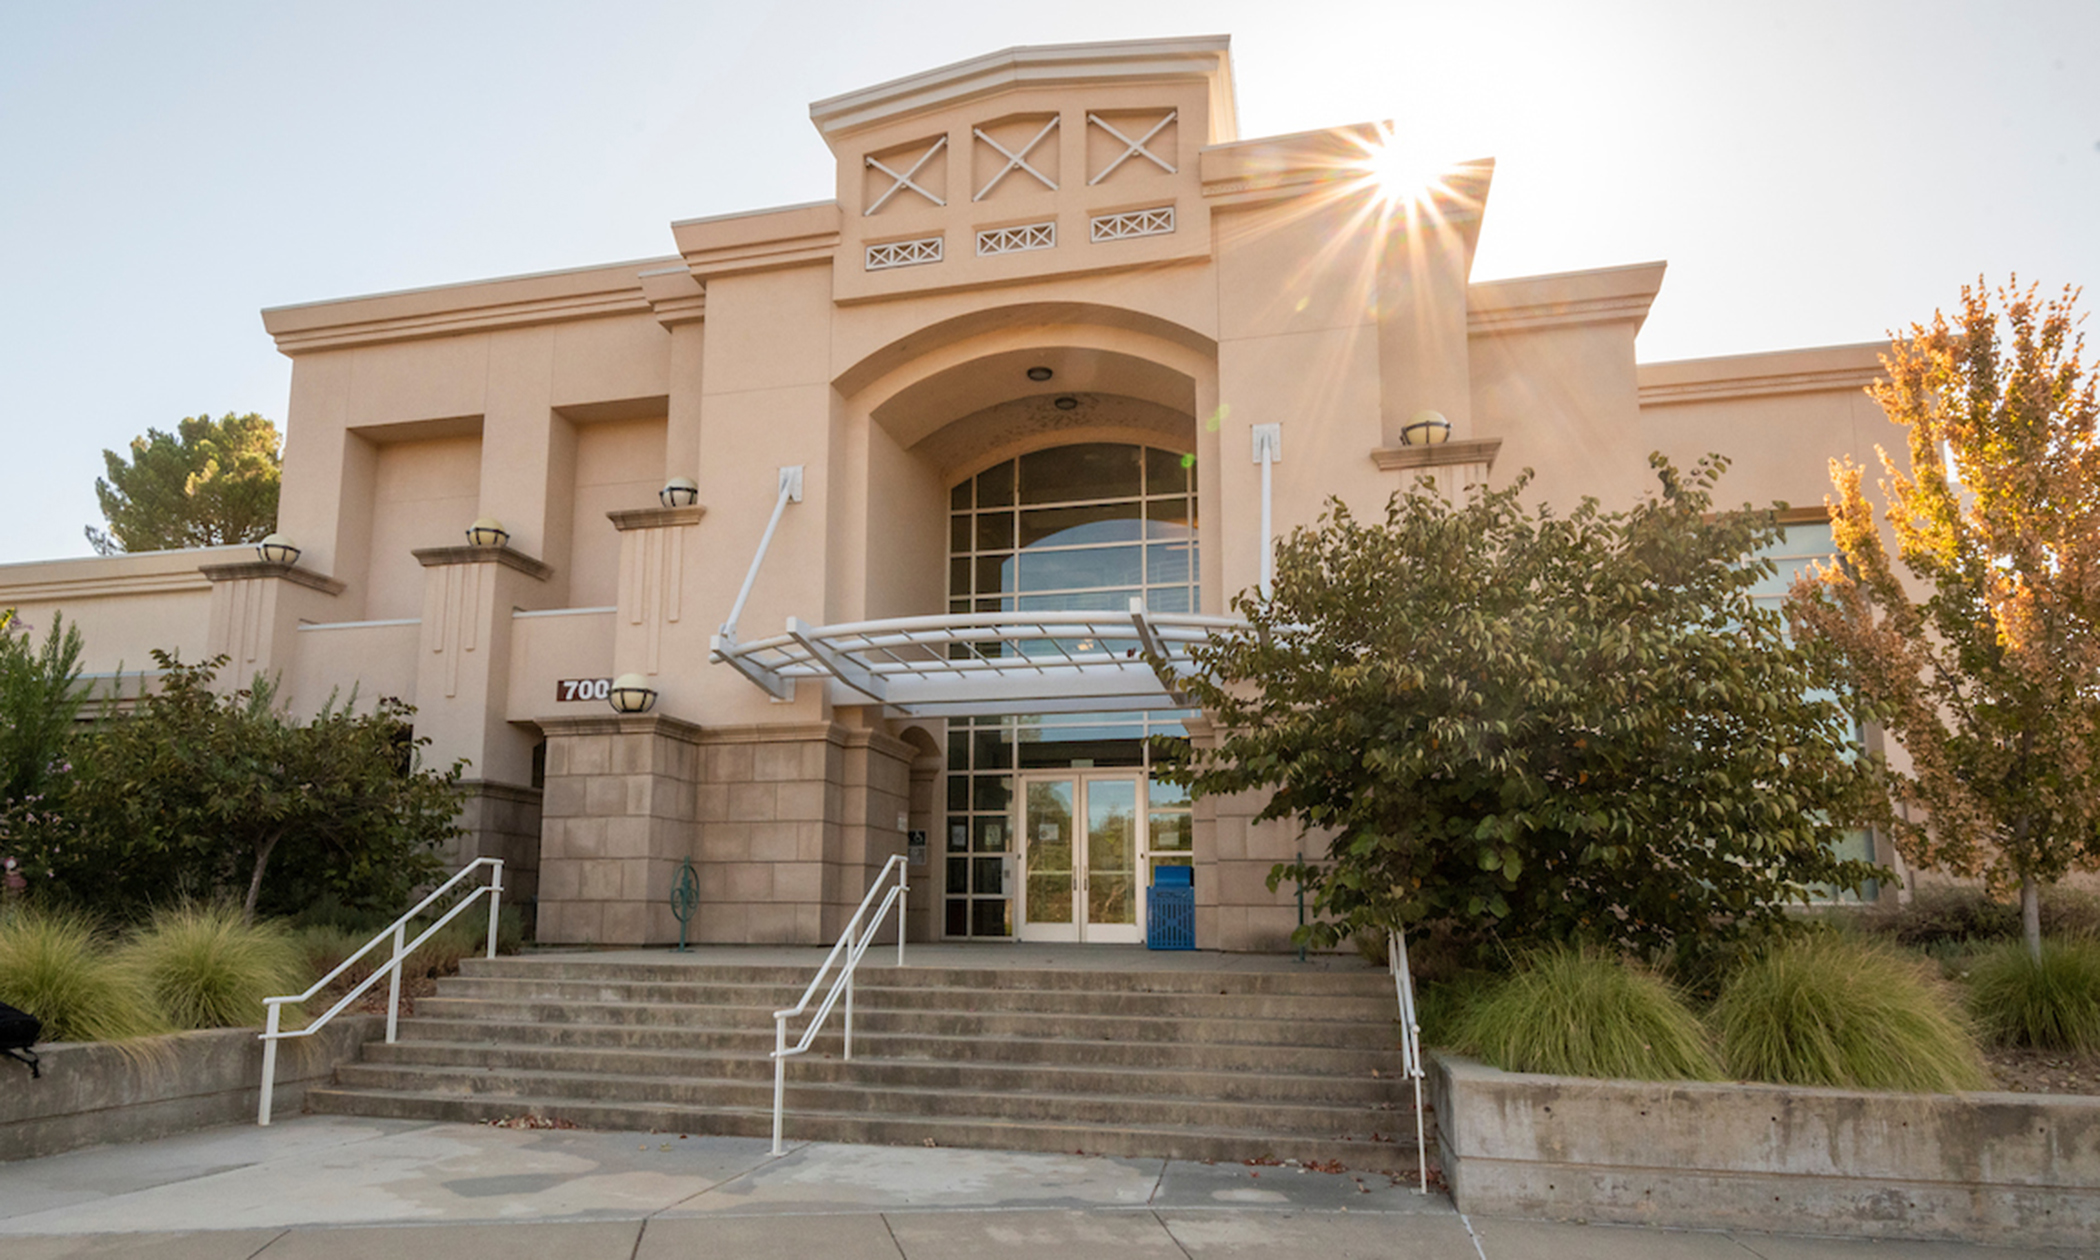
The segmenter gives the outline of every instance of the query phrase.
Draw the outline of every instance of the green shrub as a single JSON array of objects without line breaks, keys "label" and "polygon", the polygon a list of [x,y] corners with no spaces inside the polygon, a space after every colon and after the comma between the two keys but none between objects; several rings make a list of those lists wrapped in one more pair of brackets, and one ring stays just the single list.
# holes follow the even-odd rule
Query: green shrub
[{"label": "green shrub", "polygon": [[2003,945],[1976,958],[1970,967],[1970,1009],[1984,1035],[2005,1045],[2085,1052],[2100,1051],[2100,940],[2053,940],[2044,942],[2039,963],[2030,958],[2023,943]]},{"label": "green shrub", "polygon": [[241,911],[233,906],[185,904],[157,911],[149,926],[128,940],[121,954],[175,1027],[188,1029],[253,1026],[265,1022],[264,998],[296,993],[307,986],[302,950],[285,929],[273,923],[243,924]]},{"label": "green shrub", "polygon": [[1668,983],[1611,955],[1555,948],[1529,956],[1516,972],[1463,1005],[1454,1022],[1454,1045],[1505,1070],[1579,1076],[1641,1079],[1720,1079],[1719,1067],[1706,1044],[1701,1024]]},{"label": "green shrub", "polygon": [[1777,944],[1735,972],[1711,1013],[1724,1065],[1738,1078],[1785,1084],[1937,1092],[1979,1088],[1985,1079],[1979,1050],[1957,1007],[1925,973],[1929,965],[1902,957],[1886,947],[1830,932],[1814,932]]},{"label": "green shrub", "polygon": [[1892,894],[1861,914],[1858,923],[1873,934],[1886,936],[1901,945],[1920,948],[2009,938],[2019,933],[2019,910],[2017,904],[1992,900],[1981,887],[1972,885],[1920,884],[1907,904],[1900,904]]},{"label": "green shrub", "polygon": [[22,908],[0,915],[0,999],[41,1019],[45,1041],[118,1041],[167,1031],[167,1025],[135,971],[103,947],[89,921],[77,915]]}]

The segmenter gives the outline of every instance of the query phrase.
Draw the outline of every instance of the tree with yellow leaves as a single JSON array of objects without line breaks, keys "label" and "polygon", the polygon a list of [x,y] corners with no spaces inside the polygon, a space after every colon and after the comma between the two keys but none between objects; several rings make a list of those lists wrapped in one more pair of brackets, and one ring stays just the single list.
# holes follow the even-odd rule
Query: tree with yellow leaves
[{"label": "tree with yellow leaves", "polygon": [[1892,562],[1862,487],[1862,467],[1833,460],[1833,532],[1842,561],[1801,578],[1788,604],[1795,635],[1839,687],[1910,754],[1910,770],[1887,776],[1894,801],[1905,809],[1894,827],[1898,847],[1916,864],[1984,880],[1995,892],[2019,888],[2027,951],[2040,959],[2039,891],[2073,869],[2100,866],[2100,437],[2096,379],[2084,368],[2075,289],[2045,300],[2034,287],[1964,288],[1959,314],[1914,326],[1882,359],[1888,376],[1868,389],[1894,423],[1908,428],[1909,472],[1881,448],[1883,494],[1901,568]]}]

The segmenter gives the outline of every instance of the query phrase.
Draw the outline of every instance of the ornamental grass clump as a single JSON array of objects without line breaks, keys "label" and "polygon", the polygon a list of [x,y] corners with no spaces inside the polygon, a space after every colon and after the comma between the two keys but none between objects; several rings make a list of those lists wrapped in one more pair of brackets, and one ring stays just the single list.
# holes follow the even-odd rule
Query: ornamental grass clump
[{"label": "ornamental grass clump", "polygon": [[2057,940],[2043,942],[2039,961],[2030,956],[2024,944],[2007,944],[1975,958],[1970,971],[1970,1011],[1984,1035],[1999,1044],[2086,1053],[2100,1052],[2100,940]]},{"label": "ornamental grass clump", "polygon": [[1666,981],[1608,954],[1562,948],[1543,951],[1525,958],[1518,971],[1466,1004],[1454,1023],[1454,1045],[1504,1070],[1602,1078],[1720,1080],[1721,1073],[1698,1020]]},{"label": "ornamental grass clump", "polygon": [[88,919],[67,913],[21,909],[0,914],[0,1000],[27,1012],[42,1021],[44,1042],[124,1041],[167,1031],[167,1025],[134,969],[105,949]]},{"label": "ornamental grass clump", "polygon": [[1925,973],[1925,966],[1877,945],[1821,931],[1777,943],[1733,974],[1710,1015],[1725,1067],[1737,1078],[1781,1084],[1946,1093],[1983,1087],[1986,1078],[1978,1046],[1957,1005]]},{"label": "ornamental grass clump", "polygon": [[263,998],[297,993],[308,984],[304,953],[288,931],[274,923],[246,924],[237,906],[187,904],[164,909],[123,947],[122,955],[175,1027],[189,1029],[254,1026],[266,1020]]}]

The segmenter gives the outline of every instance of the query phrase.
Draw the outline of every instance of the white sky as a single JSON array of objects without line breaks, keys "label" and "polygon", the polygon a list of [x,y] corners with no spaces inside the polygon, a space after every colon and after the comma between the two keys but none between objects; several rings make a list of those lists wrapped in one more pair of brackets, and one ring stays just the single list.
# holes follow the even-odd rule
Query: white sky
[{"label": "white sky", "polygon": [[2092,0],[1759,0],[1755,3],[1239,0],[720,3],[716,1],[119,3],[0,0],[0,563],[85,553],[102,450],[196,412],[259,411],[283,424],[290,370],[259,324],[265,306],[673,253],[669,221],[828,197],[832,160],[806,117],[810,101],[1013,45],[1226,32],[1233,35],[1241,130],[1248,138],[1389,117],[1440,154],[1498,159],[1475,279],[1666,259],[1671,270],[1639,343],[1643,361],[1877,339],[1954,301],[1964,280],[2100,283],[2100,4]]}]

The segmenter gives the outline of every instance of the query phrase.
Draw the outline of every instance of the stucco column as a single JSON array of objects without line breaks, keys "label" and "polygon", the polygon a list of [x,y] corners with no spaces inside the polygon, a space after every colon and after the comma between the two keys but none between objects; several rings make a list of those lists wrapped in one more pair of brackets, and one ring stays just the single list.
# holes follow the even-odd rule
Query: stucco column
[{"label": "stucco column", "polygon": [[[680,862],[695,855],[695,784],[701,769],[701,728],[674,718],[652,714],[541,719],[547,743],[546,776],[542,808],[538,935],[541,941],[633,945],[665,943],[678,940],[678,926],[667,899]],[[693,939],[704,940],[713,911],[703,903],[693,925]]]},{"label": "stucco column", "polygon": [[538,589],[553,571],[540,561],[504,546],[459,546],[416,550],[413,554],[424,567],[425,578],[415,696],[417,733],[432,738],[431,757],[440,762],[467,757],[470,777],[515,785],[530,784],[532,738],[507,721],[513,610],[539,605]]},{"label": "stucco column", "polygon": [[660,692],[659,709],[690,720],[696,718],[697,689],[658,682],[668,663],[685,668],[707,659],[708,632],[688,592],[689,551],[705,509],[698,506],[624,510],[607,513],[621,537],[618,591],[613,650],[613,674],[638,673],[650,679]]},{"label": "stucco column", "polygon": [[[291,670],[298,648],[296,634],[299,621],[332,620],[332,605],[346,587],[340,582],[289,563],[257,561],[199,567],[212,585],[206,657],[227,656],[228,662],[217,679],[216,688],[225,693],[247,686],[257,674],[280,680]],[[297,704],[294,713],[311,707],[307,699],[280,693],[281,702]]]}]

